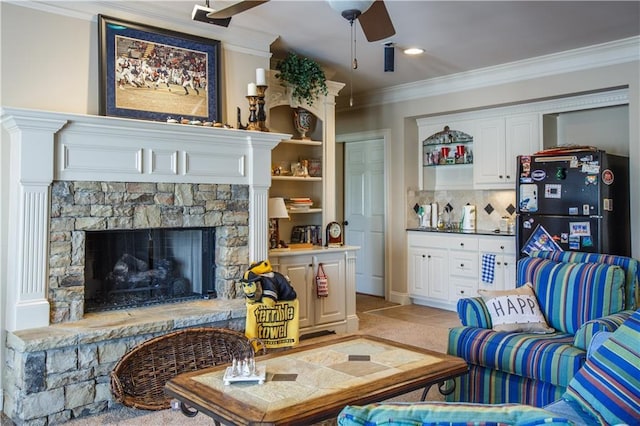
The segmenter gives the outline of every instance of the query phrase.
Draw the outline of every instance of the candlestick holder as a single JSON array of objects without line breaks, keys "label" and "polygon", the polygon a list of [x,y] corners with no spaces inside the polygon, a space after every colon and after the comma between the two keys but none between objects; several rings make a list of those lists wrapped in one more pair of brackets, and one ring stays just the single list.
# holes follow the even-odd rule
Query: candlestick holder
[{"label": "candlestick holder", "polygon": [[258,98],[257,103],[258,110],[257,111],[257,123],[260,131],[269,132],[269,130],[266,126],[266,121],[265,98],[265,93],[268,86],[266,85],[257,85],[257,94]]},{"label": "candlestick holder", "polygon": [[258,121],[256,112],[257,106],[258,96],[246,96],[249,103],[249,110],[250,112],[248,121],[247,130],[259,131],[261,129],[258,125]]}]

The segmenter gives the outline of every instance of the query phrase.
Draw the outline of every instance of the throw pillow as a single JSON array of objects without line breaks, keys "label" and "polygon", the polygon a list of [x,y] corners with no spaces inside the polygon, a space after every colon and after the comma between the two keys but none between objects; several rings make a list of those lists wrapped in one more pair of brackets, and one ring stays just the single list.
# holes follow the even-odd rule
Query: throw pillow
[{"label": "throw pillow", "polygon": [[556,331],[548,325],[540,309],[538,302],[531,285],[529,283],[512,290],[495,291],[483,290],[479,290],[478,292],[485,302],[491,318],[494,331],[519,332],[542,333],[552,333]]},{"label": "throw pillow", "polygon": [[563,397],[565,401],[590,415],[600,424],[623,424],[634,425],[640,418],[640,400],[637,395],[640,388],[640,347],[638,343],[640,339],[640,309],[626,321],[588,357],[584,365],[571,380]]}]

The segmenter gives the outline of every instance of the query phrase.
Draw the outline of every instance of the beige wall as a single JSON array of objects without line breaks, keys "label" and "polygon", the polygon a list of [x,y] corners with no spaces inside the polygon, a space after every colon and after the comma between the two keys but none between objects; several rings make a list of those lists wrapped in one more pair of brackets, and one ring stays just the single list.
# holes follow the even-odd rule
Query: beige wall
[{"label": "beige wall", "polygon": [[405,253],[407,190],[418,188],[418,147],[416,118],[471,109],[476,109],[512,103],[517,103],[629,85],[629,143],[631,195],[632,237],[632,255],[636,258],[640,257],[640,206],[640,119],[640,74],[638,62],[599,68],[460,92],[362,109],[339,110],[337,114],[337,135],[357,132],[390,129],[391,133],[390,153],[391,175],[390,199],[388,203],[391,228],[387,230],[391,258],[386,262],[389,266],[387,282],[391,283],[390,296],[399,302],[406,294],[406,264]]}]

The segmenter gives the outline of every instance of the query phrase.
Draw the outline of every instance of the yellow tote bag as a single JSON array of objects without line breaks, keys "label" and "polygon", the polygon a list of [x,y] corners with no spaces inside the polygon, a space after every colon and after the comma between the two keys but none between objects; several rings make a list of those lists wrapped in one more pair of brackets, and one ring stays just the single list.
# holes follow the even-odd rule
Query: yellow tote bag
[{"label": "yellow tote bag", "polygon": [[272,348],[289,347],[297,345],[299,341],[299,314],[298,299],[288,301],[283,301],[277,302],[272,308],[262,303],[247,304],[247,311],[245,331],[246,338],[257,338],[261,340],[267,348]]}]

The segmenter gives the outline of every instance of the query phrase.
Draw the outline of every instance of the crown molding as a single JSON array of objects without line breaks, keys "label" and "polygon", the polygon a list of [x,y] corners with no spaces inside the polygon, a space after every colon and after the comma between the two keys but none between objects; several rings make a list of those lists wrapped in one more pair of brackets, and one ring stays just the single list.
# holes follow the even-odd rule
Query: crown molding
[{"label": "crown molding", "polygon": [[[279,37],[277,35],[238,26],[226,28],[201,22],[193,21],[188,25],[184,23],[184,17],[173,19],[155,11],[152,7],[145,6],[144,2],[112,1],[107,0],[87,1],[71,1],[61,2],[53,0],[45,1],[23,0],[2,0],[7,3],[48,13],[87,21],[96,22],[98,14],[151,26],[170,29],[176,31],[221,41],[226,49],[263,57],[270,57],[270,46]],[[185,7],[191,7],[190,3],[185,3]],[[189,16],[192,9],[187,9]]]},{"label": "crown molding", "polygon": [[[355,97],[355,108],[364,108],[391,103],[400,102],[492,86],[560,74],[636,61],[640,61],[640,35],[628,38],[552,54],[485,68],[390,87]],[[339,110],[355,109],[346,107]]]}]

